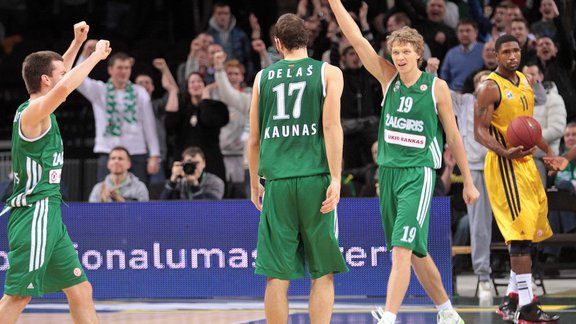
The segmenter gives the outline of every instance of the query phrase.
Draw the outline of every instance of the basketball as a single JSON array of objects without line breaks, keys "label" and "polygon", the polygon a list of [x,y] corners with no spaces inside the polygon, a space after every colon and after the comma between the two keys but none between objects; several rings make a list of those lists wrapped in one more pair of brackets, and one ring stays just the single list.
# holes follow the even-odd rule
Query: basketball
[{"label": "basketball", "polygon": [[512,120],[508,126],[506,136],[508,142],[512,147],[523,146],[525,151],[533,147],[538,144],[542,136],[542,132],[540,124],[533,118],[529,116],[522,116],[516,118]]}]

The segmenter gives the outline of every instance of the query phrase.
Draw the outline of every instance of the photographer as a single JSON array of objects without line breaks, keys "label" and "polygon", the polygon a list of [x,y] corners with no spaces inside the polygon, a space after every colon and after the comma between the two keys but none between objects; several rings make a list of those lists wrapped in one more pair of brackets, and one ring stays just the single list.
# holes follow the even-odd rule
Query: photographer
[{"label": "photographer", "polygon": [[172,168],[172,173],[163,190],[160,197],[161,200],[193,200],[210,199],[221,200],[224,194],[224,183],[218,176],[204,171],[206,164],[206,160],[203,151],[197,147],[189,147],[182,152],[182,161],[174,161]]}]

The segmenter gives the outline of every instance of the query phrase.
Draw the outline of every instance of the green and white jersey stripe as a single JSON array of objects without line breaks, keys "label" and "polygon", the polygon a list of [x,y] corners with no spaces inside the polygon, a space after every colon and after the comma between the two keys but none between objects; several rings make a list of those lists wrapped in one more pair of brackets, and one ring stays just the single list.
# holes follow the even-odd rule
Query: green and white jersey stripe
[{"label": "green and white jersey stripe", "polygon": [[47,231],[47,218],[49,207],[48,197],[34,202],[34,211],[31,229],[31,245],[29,265],[29,272],[36,270],[43,266],[45,258]]},{"label": "green and white jersey stripe", "polygon": [[50,116],[50,125],[49,129],[38,137],[33,139],[27,138],[23,135],[20,128],[21,114],[29,106],[29,101],[25,101],[18,109],[14,118],[12,136],[12,147],[11,151],[12,159],[12,167],[14,175],[14,184],[12,196],[8,198],[7,203],[12,208],[32,206],[37,201],[47,198],[61,201],[60,185],[62,169],[64,160],[62,140],[56,118],[53,113]]}]

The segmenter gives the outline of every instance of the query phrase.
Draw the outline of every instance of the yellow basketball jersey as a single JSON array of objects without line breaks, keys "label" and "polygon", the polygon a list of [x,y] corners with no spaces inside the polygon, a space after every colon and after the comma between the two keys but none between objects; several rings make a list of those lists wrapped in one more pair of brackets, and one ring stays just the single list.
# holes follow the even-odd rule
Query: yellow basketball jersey
[{"label": "yellow basketball jersey", "polygon": [[522,116],[532,116],[534,108],[534,93],[532,88],[524,74],[517,71],[519,82],[517,84],[495,72],[490,73],[487,78],[496,82],[500,91],[500,101],[494,112],[490,130],[491,135],[499,142],[506,147],[511,148],[506,142],[506,137],[507,127],[512,119]]},{"label": "yellow basketball jersey", "polygon": [[[544,188],[532,156],[528,155],[522,158],[510,160],[498,155],[494,151],[489,151],[485,160],[485,181],[494,216],[501,232],[507,244],[516,240],[526,240],[534,242],[539,242],[548,238],[552,235],[547,216],[548,211],[547,198]],[[490,128],[490,134],[501,144],[507,148],[511,147],[506,140],[507,127],[512,119],[522,116],[532,116],[534,108],[534,96],[533,89],[524,75],[516,71],[519,79],[518,85],[493,71],[487,78],[497,83],[500,91],[500,101],[495,108]]]}]

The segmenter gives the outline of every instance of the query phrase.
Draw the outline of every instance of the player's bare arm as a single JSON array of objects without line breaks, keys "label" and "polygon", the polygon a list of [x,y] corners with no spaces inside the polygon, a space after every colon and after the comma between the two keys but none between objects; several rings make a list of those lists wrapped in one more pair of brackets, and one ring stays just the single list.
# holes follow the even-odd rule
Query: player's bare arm
[{"label": "player's bare arm", "polygon": [[89,29],[89,25],[84,21],[75,24],[73,28],[74,28],[74,38],[71,43],[69,47],[63,55],[64,63],[67,72],[72,68],[76,57],[84,42],[86,41]]},{"label": "player's bare arm", "polygon": [[437,101],[437,108],[440,121],[446,134],[446,141],[452,152],[458,166],[462,173],[464,179],[463,198],[466,204],[470,204],[476,201],[479,197],[479,193],[473,182],[472,175],[471,175],[462,139],[457,126],[455,116],[452,107],[452,101],[449,88],[444,80],[438,79],[436,80],[434,90]]},{"label": "player's bare arm", "polygon": [[396,68],[391,63],[379,56],[367,39],[365,39],[356,23],[348,13],[340,0],[329,0],[330,6],[343,33],[355,50],[363,64],[370,73],[379,80],[383,86],[387,85],[396,72]]},{"label": "player's bare arm", "polygon": [[249,168],[251,195],[251,200],[257,209],[260,211],[262,210],[261,199],[263,195],[264,189],[260,183],[260,179],[258,174],[258,170],[260,153],[260,133],[258,115],[259,91],[259,87],[261,72],[260,70],[256,76],[254,81],[252,93],[252,100],[251,102],[249,119],[250,125],[249,137],[247,143],[247,149]]},{"label": "player's bare arm", "polygon": [[331,176],[331,183],[326,193],[326,199],[322,204],[320,211],[323,213],[327,213],[335,209],[340,197],[343,145],[343,132],[340,121],[340,99],[343,89],[343,76],[341,70],[327,63],[325,67],[326,89],[327,91],[323,106],[323,115],[322,119],[327,158]]},{"label": "player's bare arm", "polygon": [[42,86],[49,89],[47,93],[43,94],[42,93],[32,94],[29,107],[22,113],[20,125],[23,135],[29,138],[35,138],[39,136],[50,127],[50,122],[49,117],[65,100],[67,96],[79,86],[98,62],[107,58],[111,51],[110,43],[106,40],[99,40],[96,46],[96,49],[87,60],[78,65],[68,72],[64,71],[63,62],[58,70],[56,67],[53,73],[62,73],[63,77],[55,85],[52,76],[42,76]]},{"label": "player's bare arm", "polygon": [[495,111],[495,107],[500,100],[500,92],[496,82],[489,80],[485,80],[479,86],[477,94],[477,101],[475,105],[474,120],[474,132],[475,140],[500,156],[509,159],[513,159],[520,158],[532,153],[534,149],[524,151],[522,146],[507,149],[491,136],[489,129],[492,121],[492,117]]}]

